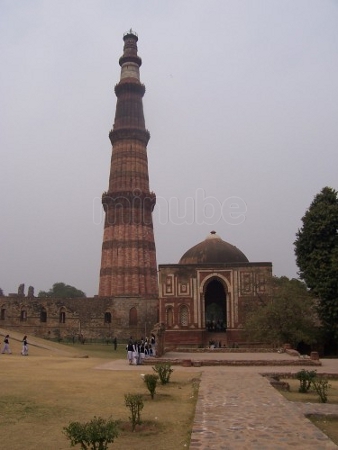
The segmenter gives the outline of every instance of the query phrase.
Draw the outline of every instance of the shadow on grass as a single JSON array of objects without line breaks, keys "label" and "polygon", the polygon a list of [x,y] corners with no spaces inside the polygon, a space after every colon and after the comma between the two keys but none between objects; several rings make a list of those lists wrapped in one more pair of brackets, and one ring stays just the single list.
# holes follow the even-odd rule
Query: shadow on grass
[{"label": "shadow on grass", "polygon": [[120,422],[119,425],[119,430],[121,431],[121,435],[129,435],[129,433],[137,433],[143,436],[147,436],[154,435],[158,434],[162,432],[165,426],[161,423],[155,420],[146,420],[141,422],[141,424],[137,424],[134,432],[132,430],[132,426],[130,422]]}]

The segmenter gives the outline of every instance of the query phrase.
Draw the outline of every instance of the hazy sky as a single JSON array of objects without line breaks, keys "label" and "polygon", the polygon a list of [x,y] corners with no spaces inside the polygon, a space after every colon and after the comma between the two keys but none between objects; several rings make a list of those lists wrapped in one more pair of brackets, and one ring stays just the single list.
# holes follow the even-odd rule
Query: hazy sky
[{"label": "hazy sky", "polygon": [[148,149],[150,187],[157,195],[154,223],[158,264],[176,263],[187,249],[203,240],[211,230],[242,250],[251,262],[272,261],[275,275],[297,276],[293,243],[303,215],[318,192],[325,186],[338,187],[338,0],[165,0],[0,0],[0,95],[0,157],[1,166],[0,189],[0,286],[6,294],[16,292],[20,283],[34,286],[36,294],[61,281],[83,290],[89,297],[97,293],[103,232],[102,193],[108,186],[111,150],[108,134],[114,121],[116,99],[113,89],[120,76],[119,58],[123,48],[123,33],[132,28],[139,35],[138,50],[142,59],[141,80],[146,86],[144,105],[146,125],[151,134]]}]

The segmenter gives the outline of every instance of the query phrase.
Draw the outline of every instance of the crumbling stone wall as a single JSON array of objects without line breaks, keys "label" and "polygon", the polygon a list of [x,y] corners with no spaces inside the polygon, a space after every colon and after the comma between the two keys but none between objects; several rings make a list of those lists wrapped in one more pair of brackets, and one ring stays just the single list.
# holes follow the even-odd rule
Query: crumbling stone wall
[{"label": "crumbling stone wall", "polygon": [[[97,297],[85,298],[60,299],[17,297],[0,297],[0,327],[8,329],[14,329],[26,334],[31,334],[50,339],[63,339],[81,335],[86,339],[102,339],[115,336],[119,339],[128,339],[131,334],[136,338],[149,334],[154,325],[158,322],[158,301],[157,297],[141,298],[137,297],[103,298]],[[130,309],[134,309],[133,324],[130,323]]]}]

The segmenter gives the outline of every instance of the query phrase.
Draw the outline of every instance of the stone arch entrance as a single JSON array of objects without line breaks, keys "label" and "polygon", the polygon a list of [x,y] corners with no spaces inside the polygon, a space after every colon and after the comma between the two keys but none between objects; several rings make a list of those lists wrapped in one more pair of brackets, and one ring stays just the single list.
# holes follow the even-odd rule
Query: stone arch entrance
[{"label": "stone arch entrance", "polygon": [[205,326],[208,331],[221,332],[226,332],[227,316],[227,307],[226,309],[227,292],[222,281],[217,278],[212,278],[208,283],[205,288],[204,296],[205,306]]}]

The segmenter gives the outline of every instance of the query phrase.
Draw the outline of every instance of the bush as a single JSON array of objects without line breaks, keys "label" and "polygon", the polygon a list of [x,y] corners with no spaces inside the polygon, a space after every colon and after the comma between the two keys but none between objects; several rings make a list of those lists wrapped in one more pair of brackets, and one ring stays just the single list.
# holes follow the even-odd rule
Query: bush
[{"label": "bush", "polygon": [[302,393],[306,393],[308,392],[310,388],[312,383],[316,376],[316,371],[310,371],[303,369],[302,370],[296,373],[295,378],[299,380],[300,382],[299,392]]},{"label": "bush", "polygon": [[173,369],[171,367],[171,363],[164,363],[160,364],[161,363],[157,364],[153,368],[153,370],[158,374],[162,385],[169,383],[171,374],[173,371]]},{"label": "bush", "polygon": [[151,395],[151,396],[153,400],[156,389],[157,383],[159,377],[157,375],[151,374],[147,374],[144,376],[144,380]]},{"label": "bush", "polygon": [[129,408],[131,413],[131,417],[128,418],[130,419],[132,426],[132,431],[134,431],[136,426],[136,424],[141,424],[140,413],[144,406],[143,400],[141,395],[139,394],[125,394],[125,405]]},{"label": "bush", "polygon": [[328,380],[324,378],[315,378],[312,382],[313,390],[318,394],[319,398],[322,403],[326,403],[328,399],[327,396],[328,390],[331,386],[328,382]]},{"label": "bush", "polygon": [[75,422],[71,422],[68,427],[64,427],[64,433],[71,442],[72,447],[80,443],[82,450],[105,450],[108,448],[108,444],[114,442],[114,440],[118,435],[118,421],[106,420],[102,418],[94,416],[94,418],[89,422],[85,423]]}]

